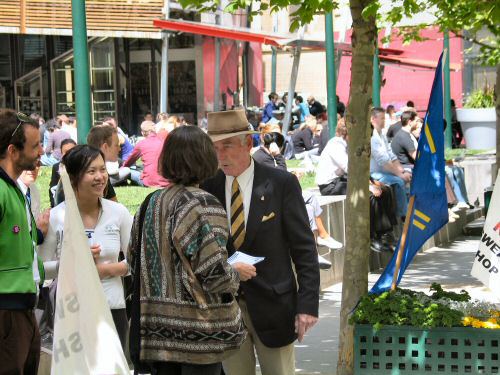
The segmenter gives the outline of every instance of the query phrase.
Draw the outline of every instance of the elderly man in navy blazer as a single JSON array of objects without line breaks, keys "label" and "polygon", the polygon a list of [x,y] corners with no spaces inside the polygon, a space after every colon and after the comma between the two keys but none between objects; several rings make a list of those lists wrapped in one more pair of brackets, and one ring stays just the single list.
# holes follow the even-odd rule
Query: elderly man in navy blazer
[{"label": "elderly man in navy blazer", "polygon": [[287,172],[259,164],[251,159],[252,138],[247,119],[243,110],[208,113],[208,133],[215,145],[220,169],[215,177],[205,182],[202,188],[216,196],[226,209],[231,236],[228,245],[229,255],[236,250],[266,259],[254,266],[242,263],[234,265],[240,276],[239,302],[244,320],[249,332],[248,338],[236,354],[223,363],[226,375],[254,375],[256,366],[256,351],[262,375],[289,375],[295,373],[294,340],[302,341],[305,334],[317,321],[318,313],[320,280],[317,253],[299,183],[295,176]]}]

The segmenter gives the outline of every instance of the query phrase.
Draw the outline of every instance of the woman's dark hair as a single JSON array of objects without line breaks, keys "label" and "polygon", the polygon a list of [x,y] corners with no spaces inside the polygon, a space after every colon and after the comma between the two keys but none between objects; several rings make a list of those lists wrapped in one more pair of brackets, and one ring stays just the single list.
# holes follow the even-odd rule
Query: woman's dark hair
[{"label": "woman's dark hair", "polygon": [[390,111],[395,111],[395,107],[392,105],[388,105],[386,109],[386,113],[390,113]]},{"label": "woman's dark hair", "polygon": [[159,173],[165,178],[174,183],[185,185],[189,185],[198,184],[215,175],[218,165],[217,158],[213,144],[208,135],[197,127],[189,126],[184,126],[177,128],[170,132],[164,143],[158,165]]},{"label": "woman's dark hair", "polygon": [[62,141],[60,145],[60,147],[61,151],[63,147],[68,144],[72,144],[76,146],[78,144],[71,138],[67,138]]},{"label": "woman's dark hair", "polygon": [[278,94],[275,92],[271,92],[268,96],[269,100],[271,100],[276,97],[278,97]]},{"label": "woman's dark hair", "polygon": [[267,133],[263,135],[263,142],[265,147],[268,148],[273,142],[277,144],[277,145],[280,149],[282,148],[284,143],[284,139],[283,135],[277,132],[270,132],[272,133]]},{"label": "woman's dark hair", "polygon": [[17,113],[13,110],[5,108],[0,109],[0,158],[4,158],[6,154],[9,145],[12,144],[19,150],[23,150],[26,141],[25,130],[26,126],[31,126],[37,129],[39,128],[38,122],[36,122],[29,117],[21,113]]},{"label": "woman's dark hair", "polygon": [[80,180],[86,172],[90,165],[94,160],[100,156],[102,157],[103,161],[105,160],[104,155],[100,150],[88,145],[77,145],[64,155],[62,162],[69,176],[72,185],[74,189],[76,189]]}]

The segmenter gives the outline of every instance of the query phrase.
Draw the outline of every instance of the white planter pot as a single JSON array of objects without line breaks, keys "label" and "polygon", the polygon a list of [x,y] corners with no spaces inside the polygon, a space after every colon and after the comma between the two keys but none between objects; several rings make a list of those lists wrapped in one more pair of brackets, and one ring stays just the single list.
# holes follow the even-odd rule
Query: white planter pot
[{"label": "white planter pot", "polygon": [[477,109],[457,109],[457,119],[461,124],[462,129],[465,139],[467,149],[489,149],[496,148],[496,115],[495,108],[481,108]]}]

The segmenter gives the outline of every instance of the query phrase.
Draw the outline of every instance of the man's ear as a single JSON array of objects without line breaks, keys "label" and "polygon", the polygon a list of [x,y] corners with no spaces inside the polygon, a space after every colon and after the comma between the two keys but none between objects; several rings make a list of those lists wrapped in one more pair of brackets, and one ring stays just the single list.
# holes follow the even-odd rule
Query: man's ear
[{"label": "man's ear", "polygon": [[100,150],[104,153],[109,149],[109,145],[105,142],[101,145]]},{"label": "man's ear", "polygon": [[14,158],[18,156],[20,151],[15,145],[11,144],[9,144],[6,151],[7,155],[11,158]]},{"label": "man's ear", "polygon": [[246,138],[247,147],[248,147],[250,151],[253,147],[253,136],[250,134],[248,134]]}]

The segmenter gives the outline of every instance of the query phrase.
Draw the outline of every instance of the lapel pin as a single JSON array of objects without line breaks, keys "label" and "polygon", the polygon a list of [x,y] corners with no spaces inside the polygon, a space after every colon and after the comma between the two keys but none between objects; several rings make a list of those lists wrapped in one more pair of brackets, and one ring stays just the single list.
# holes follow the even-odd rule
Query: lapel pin
[{"label": "lapel pin", "polygon": [[16,225],[12,228],[12,232],[15,234],[18,234],[20,231],[20,227],[17,225]]}]

